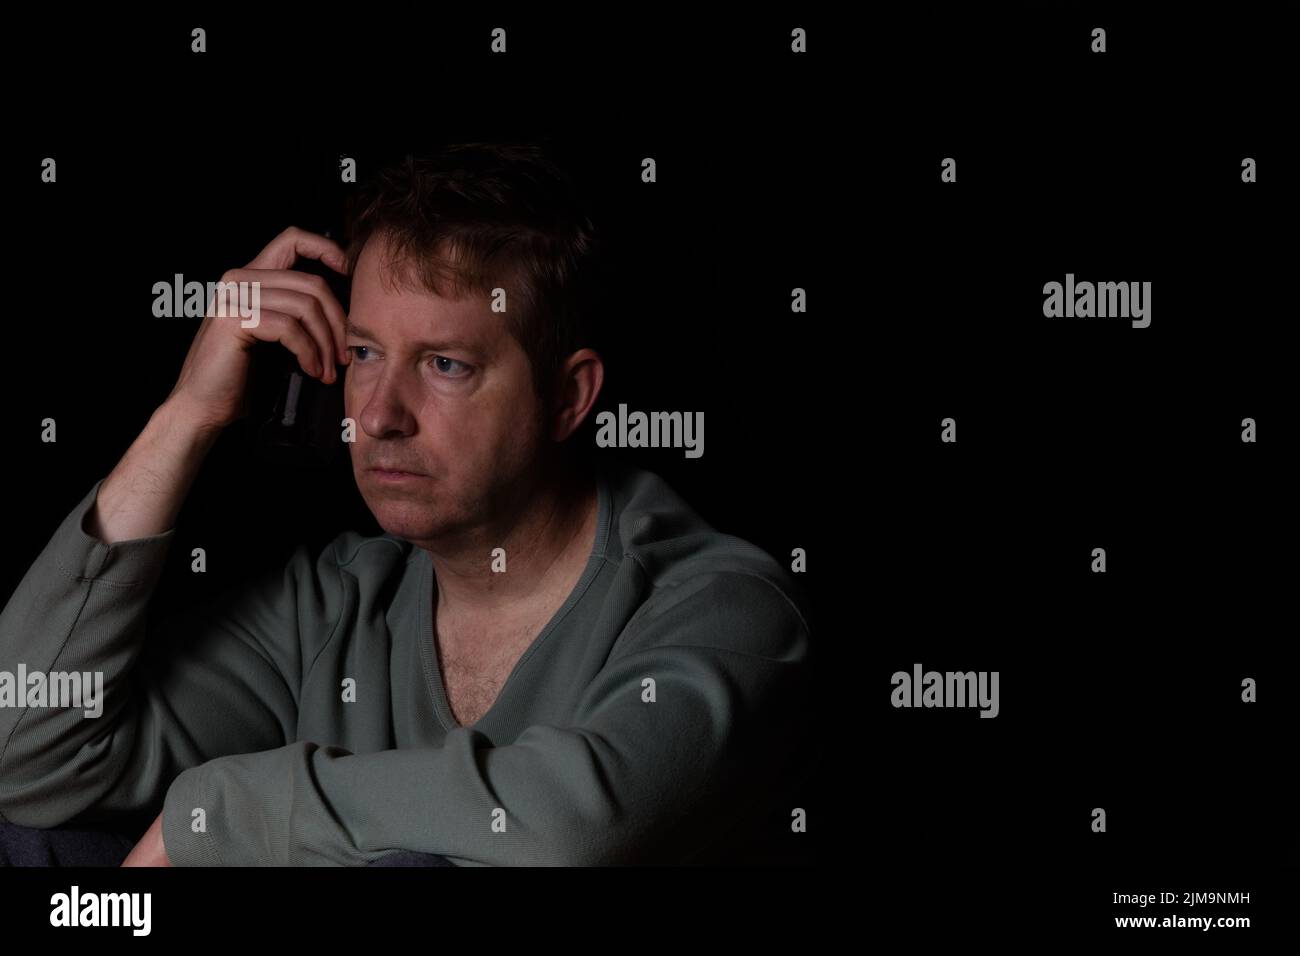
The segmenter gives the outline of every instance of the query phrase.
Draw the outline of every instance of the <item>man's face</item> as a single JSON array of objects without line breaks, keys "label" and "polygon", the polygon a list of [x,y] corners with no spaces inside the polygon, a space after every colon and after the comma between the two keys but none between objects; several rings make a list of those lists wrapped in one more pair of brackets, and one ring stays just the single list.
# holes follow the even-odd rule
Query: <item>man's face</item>
[{"label": "man's face", "polygon": [[[359,490],[383,530],[419,544],[429,543],[493,517],[533,468],[545,436],[526,354],[507,328],[505,314],[493,312],[483,296],[454,301],[406,288],[387,272],[385,241],[380,236],[366,243],[353,275],[347,340],[352,356],[345,375],[345,412],[357,425],[350,456]],[[414,474],[388,475],[372,470],[380,466]]]}]

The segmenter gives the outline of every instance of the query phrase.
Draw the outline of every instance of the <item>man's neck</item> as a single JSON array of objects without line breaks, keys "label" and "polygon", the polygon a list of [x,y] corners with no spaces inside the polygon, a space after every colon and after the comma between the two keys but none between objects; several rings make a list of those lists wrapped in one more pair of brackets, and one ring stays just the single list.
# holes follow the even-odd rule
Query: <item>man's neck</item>
[{"label": "man's neck", "polygon": [[[549,603],[552,589],[570,590],[574,582],[568,580],[574,568],[586,565],[594,542],[598,500],[594,475],[584,469],[566,472],[535,487],[514,515],[507,516],[497,530],[484,530],[473,544],[460,543],[455,549],[427,548],[435,570],[438,618],[465,621],[493,620],[513,614],[526,614],[535,606]],[[493,571],[492,550],[503,547],[507,572]]]}]

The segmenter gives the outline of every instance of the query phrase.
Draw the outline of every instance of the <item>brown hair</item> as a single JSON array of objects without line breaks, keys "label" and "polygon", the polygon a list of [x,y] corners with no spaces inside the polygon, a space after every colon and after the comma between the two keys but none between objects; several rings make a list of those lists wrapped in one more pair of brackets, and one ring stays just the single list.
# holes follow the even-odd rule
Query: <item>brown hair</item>
[{"label": "brown hair", "polygon": [[594,320],[601,283],[597,276],[600,243],[587,206],[571,180],[538,143],[472,143],[449,145],[432,154],[411,155],[381,170],[355,197],[347,218],[347,269],[351,276],[367,239],[381,234],[388,240],[393,274],[431,293],[456,300],[467,295],[490,295],[493,287],[507,288],[507,316],[510,330],[529,358],[535,392],[549,409],[559,366],[573,352],[593,344]]}]

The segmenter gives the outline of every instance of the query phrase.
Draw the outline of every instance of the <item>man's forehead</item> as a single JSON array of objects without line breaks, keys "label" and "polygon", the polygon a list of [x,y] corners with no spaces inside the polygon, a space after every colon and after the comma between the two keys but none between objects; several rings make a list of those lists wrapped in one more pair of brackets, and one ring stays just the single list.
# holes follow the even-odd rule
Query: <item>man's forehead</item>
[{"label": "man's forehead", "polygon": [[492,343],[506,330],[486,299],[470,296],[455,300],[440,297],[428,292],[409,290],[395,290],[377,296],[357,295],[355,285],[351,306],[345,318],[345,328],[348,335],[368,339],[391,346],[402,344],[414,348],[456,348],[481,352],[490,351]]},{"label": "man's forehead", "polygon": [[490,352],[493,335],[485,326],[493,321],[490,311],[467,322],[450,320],[445,313],[435,318],[425,311],[401,315],[395,309],[379,308],[373,310],[355,309],[346,316],[345,327],[347,335],[377,342],[392,347],[400,344],[415,349],[459,349],[463,351]]},{"label": "man's forehead", "polygon": [[390,260],[391,248],[381,237],[374,237],[363,249],[353,277],[351,302],[345,325],[348,334],[380,340],[388,338],[419,347],[459,347],[480,352],[490,351],[494,342],[509,334],[501,314],[492,310],[490,297],[466,293],[456,298],[440,295],[420,284],[414,269]]},{"label": "man's forehead", "polygon": [[[417,296],[436,296],[421,277],[421,253],[413,252],[409,246],[397,246],[387,232],[379,232],[365,242],[357,261],[353,279],[354,286],[359,283],[368,288],[378,285],[382,292],[397,294],[410,293]],[[455,294],[451,274],[468,266],[462,251],[452,242],[444,240],[431,255],[436,255],[440,268],[450,274],[435,283],[439,290],[449,296]]]}]

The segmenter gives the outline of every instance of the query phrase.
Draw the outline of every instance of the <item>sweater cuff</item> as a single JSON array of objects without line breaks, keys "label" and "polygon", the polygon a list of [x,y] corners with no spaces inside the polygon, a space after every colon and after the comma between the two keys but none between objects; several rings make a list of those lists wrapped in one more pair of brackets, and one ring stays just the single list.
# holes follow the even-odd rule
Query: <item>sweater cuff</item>
[{"label": "sweater cuff", "polygon": [[[164,848],[172,867],[224,866],[213,840],[206,828],[212,822],[211,815],[214,809],[205,799],[206,786],[203,764],[181,772],[173,781],[166,794],[162,814],[162,832]],[[195,809],[203,809],[203,830],[195,831]]]},{"label": "sweater cuff", "polygon": [[167,554],[175,534],[175,527],[154,535],[115,542],[111,544],[104,542],[87,531],[88,520],[95,506],[99,489],[105,479],[101,478],[95,482],[89,491],[65,518],[47,545],[46,558],[51,560],[65,573],[75,578],[92,580],[112,586],[131,587],[156,584],[164,567]]}]

